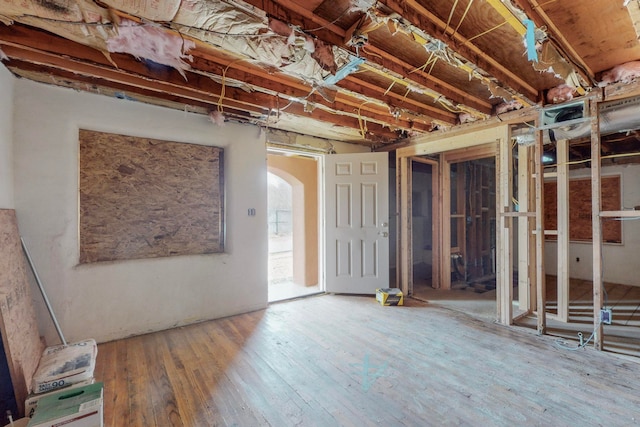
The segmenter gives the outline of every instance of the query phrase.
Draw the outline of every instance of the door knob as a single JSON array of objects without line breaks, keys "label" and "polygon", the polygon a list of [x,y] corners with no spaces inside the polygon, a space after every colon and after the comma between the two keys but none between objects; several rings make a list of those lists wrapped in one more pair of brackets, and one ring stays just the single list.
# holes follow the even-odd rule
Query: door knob
[{"label": "door knob", "polygon": [[385,231],[378,233],[383,237],[388,237],[389,233]]}]

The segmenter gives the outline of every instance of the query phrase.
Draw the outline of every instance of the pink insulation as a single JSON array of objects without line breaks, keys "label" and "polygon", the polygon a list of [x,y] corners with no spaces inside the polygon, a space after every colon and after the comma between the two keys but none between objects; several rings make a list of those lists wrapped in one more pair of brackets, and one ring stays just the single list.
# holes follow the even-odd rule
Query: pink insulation
[{"label": "pink insulation", "polygon": [[[281,68],[291,66],[295,67],[298,73],[309,77],[314,71],[309,69],[309,65],[313,64],[313,61],[319,65],[322,70],[331,72],[334,75],[338,68],[336,62],[332,46],[312,37],[298,32],[287,23],[269,17],[269,29],[274,33],[284,38],[265,38],[262,42],[259,50],[262,52],[269,52],[272,58],[277,58],[277,66]],[[314,64],[312,68],[317,68]],[[266,60],[265,62],[274,62]],[[265,55],[262,60],[266,59]]]},{"label": "pink insulation", "polygon": [[209,120],[213,123],[220,127],[224,126],[225,124],[225,117],[223,113],[217,110],[216,110],[209,112]]},{"label": "pink insulation", "polygon": [[575,88],[572,87],[566,84],[563,84],[548,90],[546,97],[547,103],[557,104],[572,100],[576,92]]},{"label": "pink insulation", "polygon": [[607,71],[602,74],[602,81],[597,85],[604,87],[610,84],[618,82],[629,83],[639,76],[640,78],[640,61],[632,61],[618,65]]},{"label": "pink insulation", "polygon": [[281,21],[271,18],[269,20],[269,28],[275,33],[279,35],[287,37],[287,43],[286,41],[287,46],[292,46],[296,44],[296,35],[294,29],[287,24]]},{"label": "pink insulation", "polygon": [[337,66],[333,52],[332,46],[325,43],[315,38],[314,43],[314,51],[311,55],[314,60],[320,65],[323,70],[331,72],[333,75],[337,70]]},{"label": "pink insulation", "polygon": [[139,24],[129,20],[123,19],[118,27],[118,35],[107,39],[107,48],[109,52],[127,53],[139,58],[147,59],[157,63],[175,68],[186,78],[185,73],[191,66],[182,59],[194,60],[187,52],[195,47],[195,43],[155,25]]},{"label": "pink insulation", "polygon": [[471,114],[466,112],[463,112],[458,114],[458,120],[460,124],[469,123],[473,122],[477,120],[478,119]]},{"label": "pink insulation", "polygon": [[303,48],[308,52],[312,54],[315,52],[315,44],[313,38],[306,36],[304,41]]},{"label": "pink insulation", "polygon": [[292,34],[294,30],[286,23],[277,19],[269,18],[269,27],[273,32],[282,36],[288,37]]},{"label": "pink insulation", "polygon": [[496,106],[495,109],[497,115],[516,110],[523,108],[523,106],[519,101],[513,100],[508,102],[504,102]]}]

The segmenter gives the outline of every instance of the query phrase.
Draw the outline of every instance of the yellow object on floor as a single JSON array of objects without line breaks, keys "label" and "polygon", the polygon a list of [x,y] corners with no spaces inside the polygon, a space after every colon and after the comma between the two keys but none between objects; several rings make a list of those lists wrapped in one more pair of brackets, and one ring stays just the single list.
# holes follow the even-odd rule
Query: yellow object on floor
[{"label": "yellow object on floor", "polygon": [[396,288],[380,288],[376,290],[376,299],[381,305],[386,306],[403,306],[403,294],[400,289]]}]

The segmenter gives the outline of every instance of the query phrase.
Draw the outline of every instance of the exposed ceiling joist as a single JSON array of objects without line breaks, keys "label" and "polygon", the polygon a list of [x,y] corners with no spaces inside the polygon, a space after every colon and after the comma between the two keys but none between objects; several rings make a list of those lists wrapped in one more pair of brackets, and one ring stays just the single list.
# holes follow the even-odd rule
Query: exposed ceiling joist
[{"label": "exposed ceiling joist", "polygon": [[[559,103],[595,88],[601,72],[631,60],[619,71],[609,73],[600,86],[622,81],[603,90],[607,99],[624,97],[640,91],[632,80],[640,74],[640,46],[631,9],[608,0],[580,0],[569,2],[448,0],[317,0],[306,2],[291,0],[220,0],[203,2],[115,0],[49,0],[45,2],[4,1],[4,25],[0,24],[0,48],[8,56],[4,63],[15,74],[38,81],[140,101],[207,114],[212,112],[262,125],[301,132],[320,132],[322,136],[384,149],[405,145],[411,139],[427,140],[433,132],[455,132],[457,124],[475,120],[490,123],[490,117],[546,100]],[[531,59],[532,47],[525,47],[524,40],[532,36],[529,19],[537,25],[533,35],[540,62]],[[608,26],[609,19],[617,28],[613,33]]]},{"label": "exposed ceiling joist", "polygon": [[483,51],[458,32],[451,34],[447,33],[448,24],[432,13],[424,6],[414,0],[380,0],[380,2],[402,16],[434,38],[444,39],[448,46],[465,58],[492,75],[509,87],[515,90],[529,100],[535,102],[538,96],[538,91],[526,81],[491,57],[490,53]]},{"label": "exposed ceiling joist", "polygon": [[355,77],[349,76],[340,82],[340,86],[348,89],[351,91],[361,93],[373,98],[381,99],[390,106],[395,106],[401,108],[405,106],[414,109],[420,114],[444,122],[451,124],[455,124],[457,119],[457,115],[432,106],[425,104],[410,97],[401,95],[394,92],[367,82]]},{"label": "exposed ceiling joist", "polygon": [[[164,70],[161,80],[155,82],[142,77],[148,72],[144,65],[127,55],[111,54],[111,61],[119,66],[117,70],[110,69],[111,62],[104,56],[94,50],[67,40],[61,40],[57,43],[51,44],[51,39],[40,32],[14,25],[11,29],[0,27],[0,34],[6,33],[0,43],[4,52],[10,59],[37,64],[86,76],[95,76],[106,82],[151,90],[161,94],[170,93],[178,94],[188,103],[193,101],[207,102],[212,110],[220,104],[242,109],[238,104],[277,110],[279,106],[284,107],[289,102],[281,96],[294,97],[309,96],[310,88],[295,92],[296,85],[278,85],[272,80],[255,81],[246,74],[240,75],[229,72],[229,77],[235,77],[249,83],[262,84],[263,88],[276,92],[279,96],[256,92],[247,92],[241,89],[225,87],[203,74],[189,73],[187,81],[174,70]],[[287,108],[289,114],[293,112],[327,122],[360,130],[362,120],[370,123],[368,127],[388,138],[397,138],[397,133],[382,128],[378,123],[393,121],[396,128],[429,130],[430,126],[399,119],[388,112],[384,115],[370,107],[355,111],[363,102],[341,95],[344,105],[351,104],[353,112],[343,114],[322,112],[314,110],[306,110],[291,106]],[[316,95],[313,99],[315,105],[326,104],[327,109],[332,109],[337,106]],[[208,71],[215,73],[214,69],[202,63],[198,63],[200,72]],[[26,36],[27,43],[18,44],[10,40]],[[42,51],[37,47],[50,47],[55,53]],[[69,60],[68,55],[74,55],[79,60]],[[220,94],[224,92],[224,99],[220,99]]]},{"label": "exposed ceiling joist", "polygon": [[[420,71],[420,67],[425,64],[410,64],[398,58],[393,52],[388,52],[369,43],[364,49],[357,49],[346,44],[344,39],[347,32],[328,21],[301,7],[296,7],[294,12],[284,7],[292,2],[281,0],[248,0],[249,3],[266,11],[272,16],[278,19],[289,22],[293,25],[319,38],[325,42],[355,53],[371,62],[399,75],[410,76],[415,85],[420,85],[437,92],[444,97],[448,98],[457,103],[465,103],[486,114],[491,114],[491,104],[481,100],[427,73]],[[313,21],[314,26],[310,28],[304,26]]]},{"label": "exposed ceiling joist", "polygon": [[558,46],[565,54],[568,60],[572,63],[578,65],[578,70],[587,81],[594,81],[595,74],[591,68],[582,60],[580,56],[544,10],[536,0],[515,0],[516,3],[534,22],[538,26],[546,28],[549,35],[558,45]]},{"label": "exposed ceiling joist", "polygon": [[477,97],[471,96],[462,89],[456,87],[440,79],[429,74],[421,69],[425,64],[410,64],[397,57],[392,54],[373,45],[369,45],[363,50],[362,55],[367,58],[379,58],[375,62],[390,71],[400,75],[410,77],[406,79],[409,80],[434,91],[458,104],[465,104],[483,113],[490,114],[492,111],[492,104]]}]

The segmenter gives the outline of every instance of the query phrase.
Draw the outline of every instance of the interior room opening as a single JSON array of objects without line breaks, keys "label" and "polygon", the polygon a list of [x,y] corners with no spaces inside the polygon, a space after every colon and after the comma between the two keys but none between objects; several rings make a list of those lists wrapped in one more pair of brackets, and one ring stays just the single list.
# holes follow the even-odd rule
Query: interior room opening
[{"label": "interior room opening", "polygon": [[283,153],[269,152],[268,157],[268,209],[269,243],[268,264],[269,268],[268,283],[268,301],[273,302],[294,298],[320,292],[318,265],[319,242],[318,237],[318,161],[317,157]]}]

